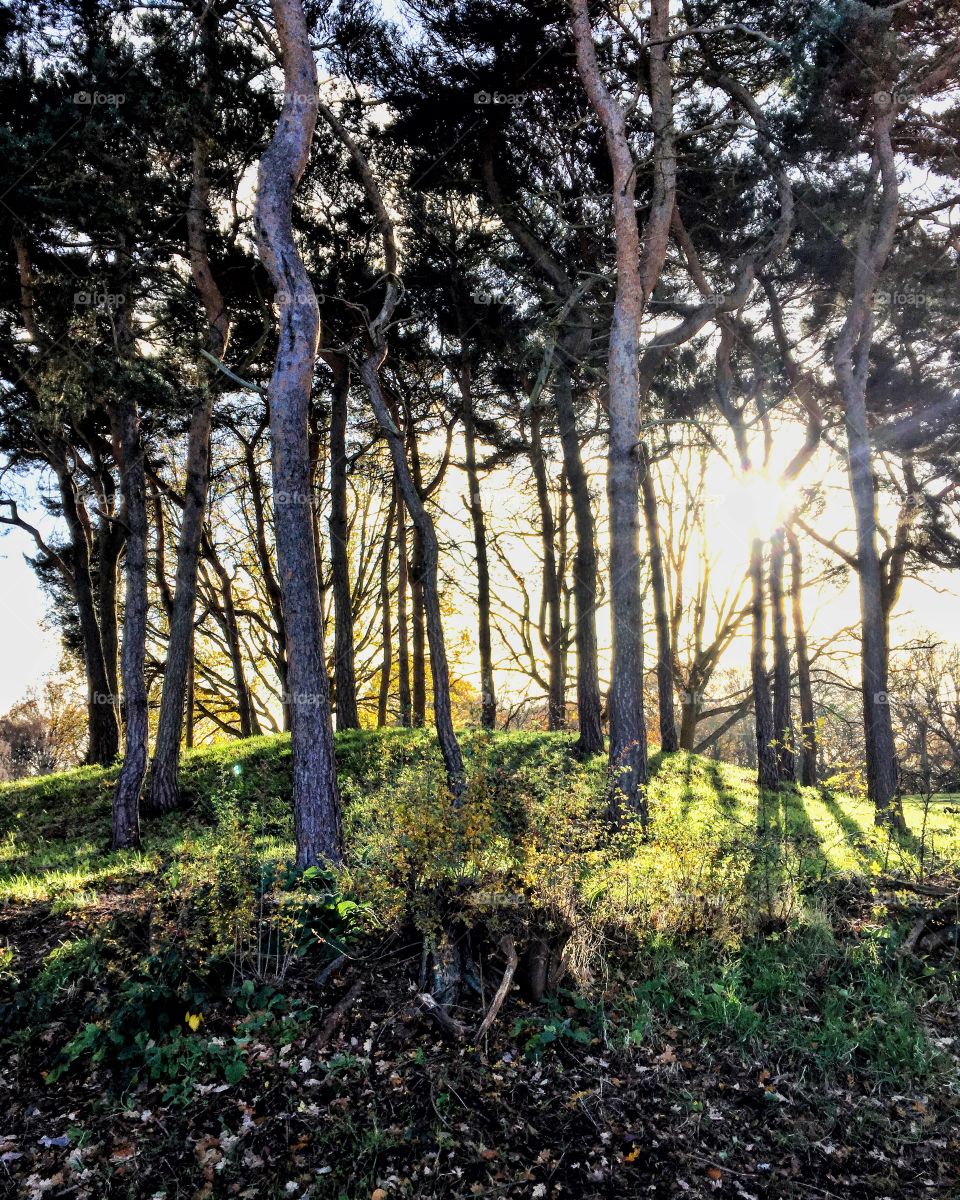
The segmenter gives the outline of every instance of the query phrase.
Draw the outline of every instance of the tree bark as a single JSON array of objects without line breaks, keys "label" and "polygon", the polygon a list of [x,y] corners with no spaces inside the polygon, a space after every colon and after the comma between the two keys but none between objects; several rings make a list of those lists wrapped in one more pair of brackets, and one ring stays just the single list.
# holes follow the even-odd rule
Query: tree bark
[{"label": "tree bark", "polygon": [[765,649],[765,614],[763,568],[763,541],[753,537],[750,556],[752,637],[751,646],[751,676],[753,689],[758,765],[758,785],[761,790],[774,790],[779,785],[774,742],[774,727]]},{"label": "tree bark", "polygon": [[280,316],[279,344],[269,388],[277,556],[286,630],[292,728],[293,804],[298,867],[341,861],[343,842],[327,675],[324,657],[313,522],[309,446],[309,403],[319,335],[319,309],[316,296],[292,235],[293,194],[308,162],[318,107],[317,72],[301,0],[273,0],[273,13],[283,58],[284,101],[278,126],[260,162],[255,218],[257,248],[276,290]]},{"label": "tree bark", "polygon": [[[878,821],[906,828],[897,792],[898,774],[888,694],[888,636],[882,575],[877,544],[876,500],[872,468],[872,452],[866,408],[866,391],[873,332],[872,304],[877,279],[892,249],[898,220],[899,200],[897,168],[890,134],[897,107],[884,92],[873,95],[873,162],[869,181],[872,194],[858,232],[852,295],[846,318],[834,347],[834,370],[841,392],[847,438],[849,480],[855,515],[862,632],[861,669],[868,793],[876,808]],[[879,209],[874,231],[872,189],[878,177],[881,185]]]},{"label": "tree bark", "polygon": [[565,726],[565,682],[564,673],[562,597],[556,557],[556,529],[549,491],[547,473],[541,438],[542,411],[535,403],[530,411],[530,457],[538,502],[543,560],[543,606],[547,617],[545,628],[541,613],[540,627],[542,645],[548,656],[548,729],[561,731]]},{"label": "tree bark", "polygon": [[333,374],[330,434],[330,553],[334,614],[334,674],[336,726],[338,730],[359,728],[354,655],[353,605],[349,572],[348,543],[347,464],[346,438],[350,381],[349,363],[345,356],[328,354],[324,357]]},{"label": "tree bark", "polygon": [[773,665],[773,720],[777,774],[779,783],[788,784],[795,781],[796,767],[794,748],[794,736],[791,706],[791,666],[784,592],[785,532],[782,527],[775,531],[771,541],[769,576],[772,619]]},{"label": "tree bark", "polygon": [[791,603],[797,666],[800,713],[800,726],[798,742],[800,757],[800,781],[805,786],[815,786],[817,782],[817,734],[808,645],[802,607],[803,564],[800,543],[793,531],[788,529],[787,535],[791,558]]},{"label": "tree bark", "polygon": [[[649,552],[651,583],[654,605],[657,647],[657,681],[661,750],[674,753],[679,747],[674,702],[673,675],[673,654],[657,497],[650,468],[649,457],[645,455],[641,479],[642,492]],[[691,748],[695,729],[695,723],[689,732]]]},{"label": "tree bark", "polygon": [[398,568],[397,603],[398,685],[399,720],[401,727],[410,728],[412,724],[412,707],[409,650],[409,630],[407,601],[409,569],[406,511],[396,483],[394,487],[397,522],[397,546]]},{"label": "tree bark", "polygon": [[[180,807],[180,796],[178,779],[187,679],[192,659],[201,537],[207,509],[210,468],[210,441],[216,386],[214,379],[206,379],[191,417],[188,434],[185,489],[178,546],[175,588],[169,623],[169,641],[164,670],[160,711],[151,770],[149,808],[159,813]],[[187,212],[187,234],[192,277],[205,309],[209,353],[218,360],[224,359],[231,329],[224,299],[211,270],[206,235],[210,186],[207,171],[210,144],[198,137],[193,149],[193,180]]]},{"label": "tree bark", "polygon": [[380,592],[382,657],[379,686],[377,714],[377,728],[386,727],[387,720],[392,660],[392,642],[390,584],[390,554],[393,537],[394,516],[397,502],[395,490],[392,490],[386,525],[382,544],[380,568]]},{"label": "tree bark", "polygon": [[471,363],[464,355],[459,376],[465,444],[465,466],[468,488],[468,499],[474,542],[477,576],[478,642],[480,664],[481,702],[481,728],[495,729],[497,709],[492,653],[490,580],[485,522],[478,472]]},{"label": "tree bark", "polygon": [[148,700],[145,671],[148,602],[146,480],[139,417],[134,399],[125,397],[110,406],[110,422],[121,472],[121,484],[127,530],[125,557],[125,592],[121,665],[125,743],[122,763],[113,799],[112,846],[114,850],[137,848],[140,842],[139,821],[140,796],[147,766],[148,744]]},{"label": "tree bark", "polygon": [[609,418],[607,485],[610,534],[610,598],[613,647],[609,701],[610,723],[610,817],[618,823],[622,809],[638,813],[646,824],[647,752],[643,689],[643,658],[638,449],[640,444],[639,361],[640,322],[665,260],[676,191],[676,165],[672,143],[672,88],[668,58],[669,0],[651,0],[649,70],[654,147],[653,197],[641,247],[635,204],[637,166],[632,155],[623,111],[602,79],[590,24],[588,0],[570,0],[578,72],[591,105],[603,127],[612,173],[612,203],[616,248],[616,291],[608,346],[608,394]]},{"label": "tree bark", "polygon": [[425,569],[423,548],[420,533],[414,521],[412,541],[412,553],[409,564],[411,644],[412,706],[412,727],[422,728],[426,721],[426,679],[427,675],[426,658],[427,641],[424,586],[424,573]]}]

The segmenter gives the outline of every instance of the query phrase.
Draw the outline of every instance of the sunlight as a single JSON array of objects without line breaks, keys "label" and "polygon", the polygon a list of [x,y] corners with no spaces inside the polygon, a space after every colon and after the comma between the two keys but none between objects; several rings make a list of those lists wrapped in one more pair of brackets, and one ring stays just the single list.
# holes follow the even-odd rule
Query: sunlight
[{"label": "sunlight", "polygon": [[758,537],[766,539],[785,521],[795,504],[797,497],[797,486],[761,469],[727,476],[722,485],[716,489],[717,513],[723,525],[729,532],[742,531],[751,538]]}]

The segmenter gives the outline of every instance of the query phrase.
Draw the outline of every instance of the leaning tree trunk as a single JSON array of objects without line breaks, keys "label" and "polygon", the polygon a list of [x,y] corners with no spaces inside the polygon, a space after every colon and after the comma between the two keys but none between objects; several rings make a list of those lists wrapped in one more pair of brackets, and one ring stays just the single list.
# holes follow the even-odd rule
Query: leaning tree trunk
[{"label": "leaning tree trunk", "polygon": [[334,677],[336,726],[338,730],[359,728],[354,655],[353,602],[350,583],[348,550],[347,453],[346,441],[350,380],[349,362],[343,355],[327,355],[326,360],[333,373],[330,431],[330,560],[334,610]]},{"label": "leaning tree trunk", "polygon": [[794,738],[791,705],[791,666],[784,592],[785,532],[782,527],[775,531],[771,541],[769,580],[772,617],[773,665],[773,720],[778,781],[782,784],[794,783],[796,769],[794,749]]},{"label": "leaning tree trunk", "polygon": [[800,712],[800,735],[798,741],[800,753],[800,782],[806,786],[815,786],[817,782],[817,730],[811,678],[810,659],[802,607],[803,568],[801,548],[798,539],[791,529],[787,533],[791,556],[791,604],[797,665]]},{"label": "leaning tree trunk", "polygon": [[485,520],[479,482],[473,400],[471,365],[466,357],[462,364],[459,381],[462,403],[465,443],[465,464],[468,488],[468,500],[474,540],[477,576],[478,642],[481,684],[481,728],[495,729],[497,709],[492,653],[490,580]]},{"label": "leaning tree trunk", "polygon": [[763,570],[763,541],[755,537],[751,544],[750,560],[752,636],[751,647],[751,675],[753,691],[758,764],[758,785],[761,790],[775,790],[778,783],[777,765],[774,747],[774,727],[765,650],[765,616]]},{"label": "leaning tree trunk", "polygon": [[645,455],[641,482],[649,552],[650,571],[655,615],[657,650],[657,679],[661,749],[667,752],[674,752],[679,748],[674,701],[672,644],[657,497],[650,469],[649,458]]},{"label": "leaning tree trunk", "polygon": [[292,729],[293,803],[298,867],[341,861],[343,842],[327,675],[324,658],[313,519],[309,445],[309,403],[319,335],[319,309],[316,296],[292,235],[293,194],[308,161],[318,108],[317,72],[301,0],[273,0],[273,12],[283,57],[284,100],[278,126],[260,162],[255,218],[258,251],[276,289],[280,320],[279,343],[269,389],[276,545],[286,631]]},{"label": "leaning tree trunk", "polygon": [[121,668],[125,738],[124,754],[113,800],[112,849],[136,848],[139,844],[139,801],[147,766],[148,746],[148,698],[145,671],[148,604],[147,558],[147,535],[148,531],[144,458],[137,407],[133,399],[123,398],[110,406],[111,428],[121,469],[121,483],[127,529],[125,559],[125,590]]},{"label": "leaning tree trunk", "polygon": [[547,613],[546,634],[544,638],[541,610],[541,640],[548,657],[548,728],[553,731],[565,728],[564,636],[561,589],[556,556],[556,527],[549,492],[547,473],[540,432],[541,412],[535,405],[530,414],[530,458],[540,514],[540,525],[543,562],[543,606]]},{"label": "leaning tree trunk", "polygon": [[385,354],[385,347],[381,345],[372,350],[363,361],[361,372],[377,420],[385,434],[392,459],[396,483],[414,527],[419,553],[418,558],[421,580],[427,640],[429,644],[433,685],[435,723],[450,794],[455,804],[459,805],[464,797],[466,783],[462,752],[453,727],[449,672],[442,623],[439,589],[439,546],[433,520],[420,495],[407,461],[404,438],[394,421],[380,383],[379,370]]}]

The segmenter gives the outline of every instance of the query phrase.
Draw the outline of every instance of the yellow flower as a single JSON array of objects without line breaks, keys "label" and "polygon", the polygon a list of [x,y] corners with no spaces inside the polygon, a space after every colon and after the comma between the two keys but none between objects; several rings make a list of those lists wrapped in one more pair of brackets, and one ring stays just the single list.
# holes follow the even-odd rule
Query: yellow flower
[{"label": "yellow flower", "polygon": [[203,1019],[202,1014],[195,1014],[188,1011],[185,1015],[185,1020],[190,1029],[195,1032],[197,1031]]}]

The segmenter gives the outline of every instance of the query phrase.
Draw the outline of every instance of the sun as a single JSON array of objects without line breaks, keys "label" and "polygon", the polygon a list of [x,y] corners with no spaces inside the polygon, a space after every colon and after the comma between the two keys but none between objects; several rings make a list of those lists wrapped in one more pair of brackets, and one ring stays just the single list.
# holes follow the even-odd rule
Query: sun
[{"label": "sun", "polygon": [[755,469],[729,475],[714,493],[717,503],[716,515],[728,537],[747,535],[751,538],[767,539],[787,520],[796,503],[796,488],[782,477],[762,469]]}]

